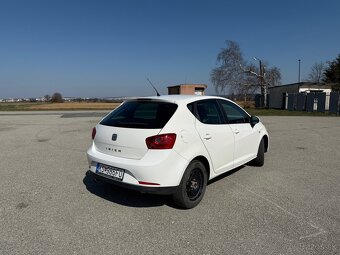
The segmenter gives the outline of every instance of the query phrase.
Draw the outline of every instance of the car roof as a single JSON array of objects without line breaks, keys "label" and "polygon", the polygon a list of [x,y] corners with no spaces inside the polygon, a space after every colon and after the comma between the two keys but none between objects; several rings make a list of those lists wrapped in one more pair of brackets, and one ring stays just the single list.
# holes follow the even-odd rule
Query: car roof
[{"label": "car roof", "polygon": [[143,97],[135,98],[138,100],[148,99],[155,100],[165,101],[174,103],[179,104],[185,104],[200,100],[209,99],[222,99],[230,101],[231,100],[221,97],[216,96],[212,96],[192,95],[163,95],[161,96]]}]

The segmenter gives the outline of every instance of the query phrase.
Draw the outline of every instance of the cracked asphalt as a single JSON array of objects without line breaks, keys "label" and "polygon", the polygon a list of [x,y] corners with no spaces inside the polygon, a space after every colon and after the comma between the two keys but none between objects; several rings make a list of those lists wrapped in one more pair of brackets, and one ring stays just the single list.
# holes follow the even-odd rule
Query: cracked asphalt
[{"label": "cracked asphalt", "polygon": [[0,113],[0,254],[280,254],[340,254],[340,119],[336,117],[261,117],[270,134],[270,150],[265,156],[265,165],[259,168],[246,165],[211,182],[200,205],[190,210],[179,210],[168,197],[137,193],[94,182],[86,175],[87,167],[86,151],[91,142],[91,130],[105,112],[71,112]]}]

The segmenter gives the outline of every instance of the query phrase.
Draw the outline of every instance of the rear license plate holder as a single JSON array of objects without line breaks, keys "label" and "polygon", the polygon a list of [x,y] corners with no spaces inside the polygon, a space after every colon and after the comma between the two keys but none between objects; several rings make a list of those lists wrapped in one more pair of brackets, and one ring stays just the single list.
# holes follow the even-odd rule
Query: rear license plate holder
[{"label": "rear license plate holder", "polygon": [[97,163],[96,168],[96,173],[98,173],[116,180],[122,181],[124,177],[125,171],[124,169],[119,168],[112,166],[107,165],[99,163]]}]

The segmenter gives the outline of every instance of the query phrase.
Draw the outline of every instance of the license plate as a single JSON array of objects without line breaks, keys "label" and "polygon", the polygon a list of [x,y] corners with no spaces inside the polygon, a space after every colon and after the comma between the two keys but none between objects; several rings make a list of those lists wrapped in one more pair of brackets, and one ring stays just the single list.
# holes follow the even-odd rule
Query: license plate
[{"label": "license plate", "polygon": [[119,168],[102,164],[98,163],[97,164],[96,169],[96,173],[100,173],[111,177],[120,180],[122,180],[124,176],[124,169]]}]

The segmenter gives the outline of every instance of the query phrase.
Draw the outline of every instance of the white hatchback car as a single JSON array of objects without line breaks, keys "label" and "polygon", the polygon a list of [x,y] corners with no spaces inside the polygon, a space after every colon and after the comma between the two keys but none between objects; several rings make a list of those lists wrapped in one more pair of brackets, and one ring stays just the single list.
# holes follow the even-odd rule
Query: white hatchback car
[{"label": "white hatchback car", "polygon": [[201,201],[206,189],[207,182],[217,176],[251,161],[255,165],[260,166],[264,165],[264,153],[268,150],[269,138],[267,130],[257,117],[251,116],[234,102],[220,97],[171,95],[155,97],[141,98],[126,101],[101,120],[93,129],[92,136],[93,142],[87,152],[90,173],[95,179],[110,182],[116,185],[146,193],[171,194],[176,204],[183,208],[191,208],[195,206]]}]

